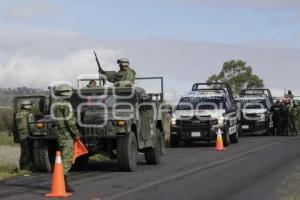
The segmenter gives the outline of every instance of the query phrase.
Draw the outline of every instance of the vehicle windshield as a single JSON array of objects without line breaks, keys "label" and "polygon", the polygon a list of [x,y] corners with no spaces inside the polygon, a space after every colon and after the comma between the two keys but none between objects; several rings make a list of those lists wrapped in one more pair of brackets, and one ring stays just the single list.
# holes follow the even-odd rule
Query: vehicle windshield
[{"label": "vehicle windshield", "polygon": [[268,105],[266,99],[240,99],[241,105],[243,109],[267,109],[268,107]]},{"label": "vehicle windshield", "polygon": [[225,97],[217,97],[211,96],[213,97],[185,97],[181,98],[176,108],[176,110],[209,110],[224,109],[228,109],[229,106],[227,101]]},{"label": "vehicle windshield", "polygon": [[95,110],[100,110],[107,109],[109,110],[114,108],[115,109],[130,109],[133,105],[134,107],[134,97],[127,98],[126,96],[122,97],[113,95],[102,95],[102,96],[95,99],[93,98],[94,96],[92,95],[85,98],[80,98],[77,94],[73,94],[73,95],[70,100],[74,109],[78,109],[77,108],[84,103],[84,107],[83,105],[82,108],[87,108]]}]

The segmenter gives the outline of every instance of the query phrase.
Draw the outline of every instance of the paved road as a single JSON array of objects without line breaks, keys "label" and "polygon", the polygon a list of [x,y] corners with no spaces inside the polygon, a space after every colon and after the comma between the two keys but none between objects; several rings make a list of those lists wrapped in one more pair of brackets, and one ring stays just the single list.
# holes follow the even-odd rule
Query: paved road
[{"label": "paved road", "polygon": [[[135,173],[119,172],[114,162],[104,162],[97,164],[90,165],[90,171],[84,172],[75,172],[71,173],[71,180],[76,191],[70,199],[123,199],[134,200],[147,199],[194,200],[217,200],[228,199],[239,200],[256,199],[269,200],[280,199],[278,192],[282,182],[300,165],[300,137],[249,137],[241,139],[239,145],[232,145],[224,152],[215,152],[212,146],[206,146],[198,144],[191,147],[185,147],[168,150],[168,154],[164,158],[162,164],[158,166],[147,166],[142,158],[139,167]],[[0,182],[0,198],[9,199],[42,199],[44,194],[50,190],[50,175],[46,174],[35,174],[30,177],[22,177]]]}]

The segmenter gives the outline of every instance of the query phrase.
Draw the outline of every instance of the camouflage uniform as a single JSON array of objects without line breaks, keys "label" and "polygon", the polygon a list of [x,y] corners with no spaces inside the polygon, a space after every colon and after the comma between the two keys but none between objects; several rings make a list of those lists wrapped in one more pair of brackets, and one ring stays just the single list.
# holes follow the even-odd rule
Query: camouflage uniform
[{"label": "camouflage uniform", "polygon": [[281,130],[282,135],[288,135],[289,130],[290,118],[290,106],[286,104],[286,105],[283,106],[283,114],[282,119],[283,117],[282,124],[282,132]]},{"label": "camouflage uniform", "polygon": [[298,105],[294,105],[291,109],[290,120],[290,133],[293,135],[297,135],[299,124],[298,125],[299,121],[299,114],[300,116]]},{"label": "camouflage uniform", "polygon": [[135,82],[135,76],[136,74],[134,70],[129,67],[129,63],[128,59],[124,58],[118,59],[118,62],[117,62],[120,66],[121,70],[119,70],[115,76],[109,78],[108,81],[113,82],[115,87],[132,87],[132,86]]},{"label": "camouflage uniform", "polygon": [[34,126],[29,124],[33,123],[35,121],[33,115],[30,110],[32,108],[27,109],[23,107],[20,111],[16,113],[15,118],[16,127],[17,131],[17,136],[20,143],[21,152],[20,156],[19,165],[21,170],[30,170],[30,169],[32,162],[32,158],[31,153],[32,149],[31,144],[29,138],[30,126]]},{"label": "camouflage uniform", "polygon": [[65,175],[67,175],[72,166],[73,157],[74,151],[74,139],[79,138],[79,133],[73,111],[72,106],[68,101],[64,100],[59,100],[56,104],[54,108],[54,114],[58,130],[58,143],[60,151],[61,151],[64,170]]},{"label": "camouflage uniform", "polygon": [[123,71],[121,70],[117,73],[116,78],[114,82],[115,82],[115,86],[118,87],[128,87],[132,86],[135,82],[135,71],[129,68],[128,67],[127,71]]}]

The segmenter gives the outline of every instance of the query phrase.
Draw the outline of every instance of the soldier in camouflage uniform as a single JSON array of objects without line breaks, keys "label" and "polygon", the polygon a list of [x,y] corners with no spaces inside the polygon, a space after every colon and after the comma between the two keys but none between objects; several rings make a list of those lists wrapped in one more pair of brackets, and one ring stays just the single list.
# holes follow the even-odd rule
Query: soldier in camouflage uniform
[{"label": "soldier in camouflage uniform", "polygon": [[120,68],[120,69],[117,73],[115,77],[108,79],[108,81],[113,82],[115,87],[132,87],[132,86],[135,82],[135,76],[136,74],[134,70],[129,67],[129,60],[125,58],[120,58],[122,59],[118,59],[117,63],[119,64]]},{"label": "soldier in camouflage uniform", "polygon": [[97,88],[97,82],[94,80],[90,80],[88,86],[87,84],[87,88]]},{"label": "soldier in camouflage uniform", "polygon": [[298,131],[298,127],[300,111],[299,109],[298,102],[294,101],[293,104],[292,109],[291,107],[290,122],[290,133],[295,136],[296,134],[297,136]]},{"label": "soldier in camouflage uniform", "polygon": [[288,136],[286,135],[288,135],[290,130],[289,131],[290,123],[290,112],[291,108],[289,100],[285,100],[284,103],[282,111],[282,119],[283,117],[282,126],[282,135]]},{"label": "soldier in camouflage uniform", "polygon": [[73,191],[72,187],[68,184],[67,177],[68,173],[72,166],[73,157],[74,151],[74,140],[79,140],[80,138],[78,129],[76,123],[72,106],[67,99],[71,97],[72,93],[72,87],[66,84],[62,84],[57,87],[55,91],[55,95],[59,97],[59,100],[54,104],[53,110],[54,118],[56,122],[58,130],[58,142],[59,148],[61,152],[63,165],[64,169],[66,189],[69,193]]},{"label": "soldier in camouflage uniform", "polygon": [[17,136],[20,143],[21,151],[20,159],[19,163],[21,171],[22,170],[30,170],[32,163],[31,151],[32,149],[30,141],[28,137],[29,137],[30,130],[30,126],[34,125],[30,123],[32,123],[35,121],[33,115],[31,111],[32,107],[32,102],[28,100],[26,100],[22,102],[20,111],[17,112],[15,116],[15,121],[17,133]]}]

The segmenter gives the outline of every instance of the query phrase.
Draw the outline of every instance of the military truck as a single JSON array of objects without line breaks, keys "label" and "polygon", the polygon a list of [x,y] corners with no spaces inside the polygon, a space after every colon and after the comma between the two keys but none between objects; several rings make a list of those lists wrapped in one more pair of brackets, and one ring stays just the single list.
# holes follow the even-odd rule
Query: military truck
[{"label": "military truck", "polygon": [[171,146],[176,147],[183,141],[188,145],[195,141],[215,141],[217,133],[219,129],[223,132],[222,136],[223,136],[224,145],[227,146],[231,143],[237,143],[239,138],[238,109],[234,102],[234,101],[231,89],[229,85],[225,83],[194,83],[192,90],[188,95],[184,95],[180,100],[174,111],[171,122],[172,123],[171,130],[171,136],[170,140]]},{"label": "military truck", "polygon": [[[161,157],[165,152],[165,136],[167,130],[164,129],[165,123],[170,124],[162,116],[162,106],[164,101],[163,82],[163,77],[151,77],[149,78],[137,78],[137,80],[157,80],[161,82],[161,90],[157,93],[147,93],[142,87],[111,87],[81,88],[74,90],[70,100],[78,123],[78,127],[81,135],[81,139],[89,151],[89,155],[81,157],[76,161],[75,165],[83,167],[87,164],[89,156],[99,153],[104,154],[112,159],[116,159],[120,170],[125,171],[134,171],[137,166],[137,159],[138,153],[143,153],[148,164],[156,165],[160,163]],[[55,105],[56,99],[52,94],[47,98],[42,96],[40,102],[40,108],[48,108],[43,110],[44,116],[38,118],[33,129],[30,136],[33,146],[33,159],[34,165],[37,171],[45,171],[50,172],[53,166],[55,152],[57,149],[57,129],[51,111]],[[21,97],[15,98],[15,110],[18,109],[18,103]],[[47,106],[45,99],[49,99]]]},{"label": "military truck", "polygon": [[273,98],[270,89],[246,89],[241,92],[240,97],[236,100],[240,103],[241,119],[241,135],[250,134],[256,134],[260,133],[266,136],[272,133],[273,135],[274,128],[272,108],[273,104]]}]

